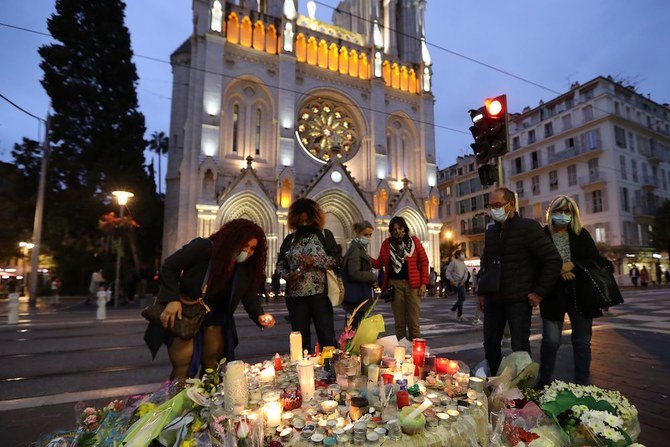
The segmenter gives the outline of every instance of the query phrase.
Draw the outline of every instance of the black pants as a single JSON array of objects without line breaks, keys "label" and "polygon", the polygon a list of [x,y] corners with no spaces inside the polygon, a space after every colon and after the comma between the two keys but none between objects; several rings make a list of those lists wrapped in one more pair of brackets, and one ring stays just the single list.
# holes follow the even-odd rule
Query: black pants
[{"label": "black pants", "polygon": [[485,354],[492,376],[501,373],[497,371],[502,359],[501,346],[505,325],[509,324],[511,339],[511,346],[513,351],[526,351],[530,353],[530,346],[529,342],[532,308],[528,301],[502,302],[486,297],[484,307],[484,344]]},{"label": "black pants", "polygon": [[325,293],[315,295],[299,297],[286,297],[286,303],[289,313],[292,330],[301,332],[303,348],[312,351],[313,347],[311,342],[310,323],[313,322],[319,343],[321,347],[328,346],[336,346],[333,315],[333,308],[327,295]]}]

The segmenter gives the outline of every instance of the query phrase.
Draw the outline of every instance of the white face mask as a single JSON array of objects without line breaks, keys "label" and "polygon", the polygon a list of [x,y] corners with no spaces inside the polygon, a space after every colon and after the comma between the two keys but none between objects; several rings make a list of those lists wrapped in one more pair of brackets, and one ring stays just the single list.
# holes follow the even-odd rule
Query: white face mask
[{"label": "white face mask", "polygon": [[500,208],[492,208],[490,211],[491,218],[495,221],[499,222],[503,222],[508,219],[508,214],[505,210],[505,206]]},{"label": "white face mask", "polygon": [[358,239],[357,240],[364,246],[368,245],[370,241],[370,239],[366,237],[360,236],[356,238]]},{"label": "white face mask", "polygon": [[465,258],[465,254],[464,256],[463,254],[459,256],[460,261],[461,260],[464,260]]},{"label": "white face mask", "polygon": [[236,256],[235,261],[238,263],[242,263],[246,261],[249,257],[249,253],[245,251],[242,251]]}]

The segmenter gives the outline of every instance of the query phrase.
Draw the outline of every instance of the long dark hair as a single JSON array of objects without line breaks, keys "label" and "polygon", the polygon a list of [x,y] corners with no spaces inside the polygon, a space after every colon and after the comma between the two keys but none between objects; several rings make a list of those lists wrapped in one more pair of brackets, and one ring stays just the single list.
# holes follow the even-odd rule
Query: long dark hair
[{"label": "long dark hair", "polygon": [[299,217],[303,212],[306,213],[309,219],[313,221],[315,227],[319,230],[321,230],[325,227],[326,219],[325,213],[319,204],[314,200],[306,198],[302,198],[295,201],[290,207],[288,213],[288,225],[289,229],[294,230],[298,227],[298,221]]},{"label": "long dark hair", "polygon": [[252,273],[251,278],[253,290],[258,290],[261,282],[264,278],[267,254],[267,241],[263,229],[252,221],[245,219],[235,219],[226,223],[208,238],[213,241],[212,256],[212,269],[211,276],[219,281],[226,281],[230,279],[231,273],[230,267],[234,259],[248,241],[256,238],[258,242],[253,255],[244,263],[250,263]]}]

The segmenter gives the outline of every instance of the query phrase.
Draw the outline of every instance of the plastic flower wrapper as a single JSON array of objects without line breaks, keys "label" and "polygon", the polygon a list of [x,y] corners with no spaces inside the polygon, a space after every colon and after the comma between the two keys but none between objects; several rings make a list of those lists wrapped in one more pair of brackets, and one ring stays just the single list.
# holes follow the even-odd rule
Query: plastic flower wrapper
[{"label": "plastic flower wrapper", "polygon": [[158,440],[163,446],[170,447],[181,447],[184,442],[191,443],[188,441],[189,435],[189,428],[191,423],[193,423],[196,417],[192,412],[190,412],[185,415],[177,418],[166,425],[160,434]]},{"label": "plastic flower wrapper", "polygon": [[158,437],[166,425],[185,412],[191,410],[195,404],[192,400],[187,397],[185,389],[174,397],[159,405],[151,412],[142,417],[131,426],[123,440],[125,447],[147,447],[152,441]]},{"label": "plastic flower wrapper", "polygon": [[533,362],[528,353],[524,351],[517,351],[503,358],[500,366],[498,376],[489,378],[488,385],[492,390],[489,399],[489,407],[492,409],[500,409],[510,405],[511,400],[524,399],[519,387],[524,388],[530,386],[535,382],[539,369],[539,365]]}]

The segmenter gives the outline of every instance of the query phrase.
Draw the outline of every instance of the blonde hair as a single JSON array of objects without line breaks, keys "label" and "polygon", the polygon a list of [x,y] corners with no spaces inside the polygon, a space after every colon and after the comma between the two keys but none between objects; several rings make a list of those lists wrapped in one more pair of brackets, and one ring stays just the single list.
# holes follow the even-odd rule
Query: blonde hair
[{"label": "blonde hair", "polygon": [[564,195],[559,195],[552,201],[546,211],[545,217],[547,225],[553,233],[554,229],[554,225],[551,216],[553,212],[567,205],[572,213],[572,219],[569,225],[574,234],[579,235],[583,227],[581,221],[579,209],[577,204],[571,197]]}]

